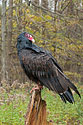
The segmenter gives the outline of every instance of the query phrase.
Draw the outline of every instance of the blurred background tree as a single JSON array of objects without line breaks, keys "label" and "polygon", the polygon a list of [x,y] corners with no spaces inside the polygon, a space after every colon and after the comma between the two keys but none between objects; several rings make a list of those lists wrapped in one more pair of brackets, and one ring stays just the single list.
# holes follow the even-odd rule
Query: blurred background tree
[{"label": "blurred background tree", "polygon": [[36,40],[36,44],[47,49],[52,52],[52,53],[58,61],[59,63],[62,67],[67,76],[71,78],[74,82],[78,82],[81,83],[83,79],[82,74],[83,69],[82,71],[83,63],[82,65],[83,59],[82,57],[83,47],[83,0],[32,0],[31,2],[31,6],[28,6],[28,1],[26,0],[4,0],[0,1],[0,27],[2,26],[2,28],[0,28],[0,63],[1,63],[0,68],[0,81],[4,80],[3,79],[7,80],[7,83],[12,84],[13,81],[18,80],[23,83],[27,81],[27,79],[20,66],[17,55],[16,45],[17,41],[17,37],[22,31],[26,31],[32,34]]}]

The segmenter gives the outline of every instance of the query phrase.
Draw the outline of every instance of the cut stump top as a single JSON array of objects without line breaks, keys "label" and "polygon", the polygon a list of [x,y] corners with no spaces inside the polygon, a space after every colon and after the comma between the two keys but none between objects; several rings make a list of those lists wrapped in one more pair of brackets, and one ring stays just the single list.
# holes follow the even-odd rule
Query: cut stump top
[{"label": "cut stump top", "polygon": [[36,91],[34,90],[31,97],[29,105],[28,104],[28,109],[26,114],[26,118],[25,125],[52,125],[52,123],[47,121],[46,118],[46,103],[43,99],[42,101],[41,95],[41,91],[37,90]]}]

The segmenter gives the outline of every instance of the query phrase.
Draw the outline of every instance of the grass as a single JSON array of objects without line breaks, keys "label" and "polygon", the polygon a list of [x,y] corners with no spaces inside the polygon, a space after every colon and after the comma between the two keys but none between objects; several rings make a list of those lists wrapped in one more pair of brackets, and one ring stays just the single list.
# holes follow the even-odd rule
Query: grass
[{"label": "grass", "polygon": [[[75,94],[74,96],[75,98],[75,104],[66,103],[68,104],[63,103],[58,95],[55,96],[57,97],[53,96],[53,93],[49,92],[50,93],[46,94],[46,98],[48,113],[49,111],[48,116],[48,120],[53,120],[54,122],[55,123],[59,125],[71,125],[69,124],[74,125],[80,125],[78,124],[82,125],[83,123],[83,96],[80,100],[78,96],[78,95]],[[45,92],[45,91],[42,92],[44,98]],[[80,93],[82,94],[83,92],[80,88]]]},{"label": "grass", "polygon": [[[49,121],[50,119],[54,124],[55,125],[82,125],[83,121],[83,96],[80,100],[77,94],[74,94],[75,100],[75,104],[71,104],[67,103],[68,104],[63,103],[60,98],[57,94],[55,95],[47,89],[43,89],[45,90],[42,90],[42,97],[45,101],[46,99],[47,107],[47,112],[48,116],[47,120]],[[3,88],[1,92],[0,90],[0,125],[24,125],[26,110],[27,110],[27,106],[29,102],[30,95],[26,89],[19,89],[11,90],[10,92],[6,92]],[[83,91],[81,87],[80,86],[79,90],[82,96],[83,92]]]},{"label": "grass", "polygon": [[29,95],[28,93],[27,95],[25,90],[20,91],[22,90],[12,90],[14,91],[10,91],[10,93],[7,93],[5,92],[2,94],[0,96],[2,100],[2,102],[0,108],[0,125],[1,125],[2,122],[2,125],[8,124],[6,125],[23,125],[24,123],[24,119],[25,119],[24,117],[26,112],[28,101],[29,103]]}]

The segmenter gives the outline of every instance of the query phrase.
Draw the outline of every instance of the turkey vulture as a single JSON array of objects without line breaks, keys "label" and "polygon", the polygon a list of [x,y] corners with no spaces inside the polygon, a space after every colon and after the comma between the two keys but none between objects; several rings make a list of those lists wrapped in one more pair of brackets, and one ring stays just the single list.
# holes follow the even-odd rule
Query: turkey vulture
[{"label": "turkey vulture", "polygon": [[50,90],[59,94],[62,100],[66,103],[67,101],[71,103],[75,102],[74,101],[73,95],[71,89],[73,89],[81,98],[80,94],[77,89],[75,85],[64,75],[63,71],[59,65],[56,60],[49,51],[46,50],[34,44],[34,40],[32,36],[26,32],[24,32],[20,34],[17,39],[17,45],[18,55],[21,65],[24,70],[24,71],[30,80],[35,81],[33,82],[37,83],[38,87],[41,88],[41,86],[45,86],[46,87]]}]

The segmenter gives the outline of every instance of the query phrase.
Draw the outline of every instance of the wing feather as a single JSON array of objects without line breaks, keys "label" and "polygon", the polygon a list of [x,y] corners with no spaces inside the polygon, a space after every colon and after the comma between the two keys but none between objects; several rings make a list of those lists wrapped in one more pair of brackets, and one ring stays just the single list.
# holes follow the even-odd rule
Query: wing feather
[{"label": "wing feather", "polygon": [[24,50],[23,52],[22,50],[21,58],[23,54],[23,58],[22,61],[27,73],[28,74],[29,74],[33,77],[37,79],[40,83],[42,85],[43,85],[48,88],[48,89],[58,93],[63,101],[66,103],[66,100],[70,102],[71,103],[75,102],[74,101],[72,93],[70,89],[71,87],[80,97],[80,95],[75,85],[72,83],[71,82],[64,74],[62,70],[57,63],[58,62],[54,62],[57,61],[52,58],[54,57],[52,57],[47,53],[33,53],[33,51],[31,50],[27,51],[29,50]]}]

